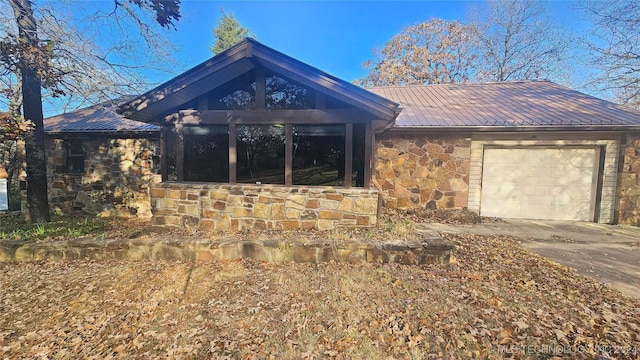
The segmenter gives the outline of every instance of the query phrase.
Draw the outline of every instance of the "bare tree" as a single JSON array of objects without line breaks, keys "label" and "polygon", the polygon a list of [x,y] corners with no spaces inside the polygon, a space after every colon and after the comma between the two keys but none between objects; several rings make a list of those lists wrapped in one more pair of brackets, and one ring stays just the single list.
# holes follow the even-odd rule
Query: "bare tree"
[{"label": "bare tree", "polygon": [[571,42],[565,31],[553,22],[543,2],[534,0],[490,0],[486,9],[480,9],[471,21],[476,31],[476,45],[480,60],[478,64],[476,79],[482,81],[498,81],[532,79],[550,77],[558,73],[559,67],[563,64]]},{"label": "bare tree", "polygon": [[581,4],[580,8],[592,22],[591,33],[592,37],[586,44],[590,52],[590,64],[601,72],[591,84],[603,91],[612,91],[618,102],[640,109],[640,2],[632,0],[587,2]]},{"label": "bare tree", "polygon": [[450,22],[440,19],[433,19],[426,22],[405,28],[391,39],[382,49],[374,51],[378,59],[368,61],[363,64],[364,68],[369,70],[367,76],[355,82],[365,86],[376,86],[430,84],[464,82],[469,80],[476,58],[472,51],[472,40],[474,32],[473,27],[463,25],[457,21]]},{"label": "bare tree", "polygon": [[[50,218],[47,195],[46,162],[44,150],[44,136],[42,94],[43,89],[58,97],[70,94],[80,94],[86,98],[87,93],[82,91],[82,83],[90,83],[93,77],[109,77],[130,66],[126,58],[127,46],[111,48],[106,52],[94,51],[98,46],[85,52],[86,56],[76,56],[74,45],[84,45],[91,44],[91,37],[70,37],[64,31],[72,26],[65,27],[63,12],[57,12],[60,3],[42,4],[34,8],[31,0],[6,0],[13,11],[13,28],[4,23],[0,29],[5,32],[0,42],[0,68],[4,77],[15,78],[21,89],[22,113],[18,115],[33,124],[33,129],[25,137],[27,172],[27,199],[29,206],[31,220],[35,222],[47,222]],[[117,30],[130,31],[132,27],[126,27],[124,18],[132,21],[143,37],[150,35],[149,16],[162,27],[172,27],[174,22],[179,19],[179,0],[130,0],[126,1],[114,1],[114,9],[111,13],[98,14],[110,19]],[[152,47],[154,39],[151,37],[145,41]],[[78,30],[77,35],[85,35]],[[116,75],[115,79],[124,79]]]}]

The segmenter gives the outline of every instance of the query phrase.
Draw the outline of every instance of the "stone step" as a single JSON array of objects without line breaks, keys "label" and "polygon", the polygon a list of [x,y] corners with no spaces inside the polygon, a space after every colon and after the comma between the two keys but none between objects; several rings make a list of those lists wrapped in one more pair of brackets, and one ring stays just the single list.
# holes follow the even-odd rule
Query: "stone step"
[{"label": "stone step", "polygon": [[448,263],[453,245],[437,237],[424,238],[422,243],[402,244],[398,242],[392,243],[322,242],[307,243],[280,241],[223,241],[184,239],[111,239],[107,240],[87,239],[79,239],[49,242],[33,242],[0,240],[0,262],[27,261],[63,261],[87,259],[100,260],[170,260],[193,261],[237,260],[243,258],[250,258],[267,262],[286,262],[315,263],[332,261],[355,263],[394,263],[410,265],[418,265],[434,263]]}]

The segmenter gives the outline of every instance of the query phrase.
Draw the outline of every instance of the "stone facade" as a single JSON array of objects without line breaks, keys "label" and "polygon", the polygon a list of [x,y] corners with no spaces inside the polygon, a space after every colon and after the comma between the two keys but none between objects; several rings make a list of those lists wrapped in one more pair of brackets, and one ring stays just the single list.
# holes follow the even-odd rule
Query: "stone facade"
[{"label": "stone facade", "polygon": [[618,176],[617,199],[617,204],[616,215],[617,223],[627,225],[640,226],[640,133],[629,134],[623,135],[620,151],[620,172]]},{"label": "stone facade", "polygon": [[84,157],[84,173],[67,173],[65,165],[65,146],[64,139],[48,138],[46,144],[48,188],[49,201],[52,211],[62,213],[77,210],[104,216],[115,215],[121,216],[134,215],[145,217],[151,216],[149,189],[150,184],[161,181],[154,168],[153,158],[158,148],[158,140],[149,138],[110,138],[109,137],[82,138]]},{"label": "stone facade", "polygon": [[262,229],[273,230],[311,229],[327,230],[342,227],[366,227],[375,225],[377,220],[378,191],[358,188],[347,189],[306,187],[291,187],[264,185],[239,185],[192,183],[162,183],[153,185],[151,189],[152,222],[157,225],[183,226],[217,231]]},{"label": "stone facade", "polygon": [[415,208],[441,209],[462,208],[467,207],[469,182],[471,139],[457,136],[403,135],[391,133],[385,133],[376,140],[376,179],[383,192],[382,196],[385,206],[404,209]]}]

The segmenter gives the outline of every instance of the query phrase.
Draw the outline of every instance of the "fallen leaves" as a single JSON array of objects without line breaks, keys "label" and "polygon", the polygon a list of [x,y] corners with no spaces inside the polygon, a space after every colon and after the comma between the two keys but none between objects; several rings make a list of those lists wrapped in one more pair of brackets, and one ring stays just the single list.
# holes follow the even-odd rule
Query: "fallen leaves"
[{"label": "fallen leaves", "polygon": [[338,263],[310,264],[271,264],[252,261],[186,263],[176,262],[85,262],[0,264],[0,358],[241,358],[245,359],[394,358],[522,358],[541,357],[637,359],[637,347],[640,342],[640,303],[566,268],[524,251],[510,238],[447,234],[448,240],[456,244],[456,264],[422,267],[370,264],[355,265]]}]

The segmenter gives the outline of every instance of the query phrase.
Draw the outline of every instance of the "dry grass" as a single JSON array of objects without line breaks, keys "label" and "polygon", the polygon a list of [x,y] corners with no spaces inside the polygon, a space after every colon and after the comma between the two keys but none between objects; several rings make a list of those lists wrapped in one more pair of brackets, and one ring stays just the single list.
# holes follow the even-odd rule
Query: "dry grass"
[{"label": "dry grass", "polygon": [[638,358],[636,351],[640,340],[640,303],[570,270],[520,249],[510,238],[450,235],[448,239],[456,244],[457,264],[416,267],[391,265],[307,264],[269,264],[252,261],[187,263],[171,262],[88,262],[0,264],[0,358],[50,358],[54,359],[105,358],[233,358],[252,359],[351,358],[438,359],[469,358],[549,358],[553,355],[568,358],[595,358],[596,354],[618,359]]}]

